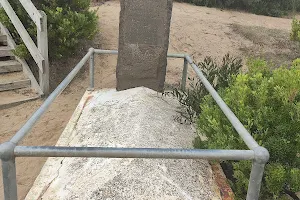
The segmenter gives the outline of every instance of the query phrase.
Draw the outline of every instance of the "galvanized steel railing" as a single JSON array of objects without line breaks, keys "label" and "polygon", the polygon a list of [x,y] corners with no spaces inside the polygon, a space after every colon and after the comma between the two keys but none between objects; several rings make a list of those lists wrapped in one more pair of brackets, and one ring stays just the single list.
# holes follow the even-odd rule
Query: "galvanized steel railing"
[{"label": "galvanized steel railing", "polygon": [[89,59],[90,82],[88,90],[94,90],[94,54],[113,54],[117,55],[119,51],[113,50],[103,50],[90,48],[88,52],[68,75],[49,96],[40,107],[30,118],[20,130],[7,142],[0,145],[0,157],[2,161],[2,169],[4,190],[5,200],[17,200],[17,191],[16,170],[15,157],[89,157],[122,158],[150,158],[173,159],[182,159],[233,160],[252,160],[252,166],[246,200],[258,200],[265,165],[269,158],[269,153],[264,147],[260,147],[250,134],[241,123],[235,115],[225,103],[205,77],[198,67],[188,55],[182,54],[168,54],[168,57],[175,58],[180,58],[184,59],[184,63],[181,86],[183,90],[186,86],[186,82],[188,65],[189,63],[197,75],[233,126],[250,150],[228,150],[206,149],[173,149],[151,148],[121,148],[99,147],[68,147],[46,146],[19,146],[17,145],[29,132],[35,124],[46,111],[59,94],[64,90]]}]

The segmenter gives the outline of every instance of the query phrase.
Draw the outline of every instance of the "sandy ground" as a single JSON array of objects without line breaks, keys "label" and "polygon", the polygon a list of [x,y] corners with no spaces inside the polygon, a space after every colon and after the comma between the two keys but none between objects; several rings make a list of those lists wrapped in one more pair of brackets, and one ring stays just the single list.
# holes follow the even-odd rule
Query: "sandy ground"
[{"label": "sandy ground", "polygon": [[[276,49],[288,56],[293,49],[288,47],[289,42],[284,46],[272,45],[278,42],[275,38],[276,34],[281,32],[282,40],[287,41],[291,23],[291,19],[276,18],[256,15],[233,11],[223,11],[212,8],[198,7],[183,3],[174,3],[171,27],[170,42],[169,52],[187,53],[193,56],[196,61],[199,61],[206,56],[220,57],[229,52],[233,55],[244,57],[250,55],[249,51],[255,47],[259,47],[261,52],[266,53],[270,52],[276,56]],[[54,145],[65,127],[81,97],[87,87],[88,81],[87,70],[75,79],[62,95],[59,97],[33,129],[30,135],[23,141],[22,145]],[[99,22],[100,34],[94,39],[94,44],[104,49],[117,49],[118,45],[118,37],[119,5],[118,1],[109,1],[98,7]],[[1,143],[9,139],[26,121],[30,116],[41,104],[43,100],[37,100],[0,111],[0,141]],[[46,158],[17,158],[17,169],[18,189],[19,199],[23,199],[30,188],[44,163]],[[111,88],[115,87],[115,80],[116,56],[97,56],[95,62],[96,66],[95,77],[95,84],[97,88]],[[167,82],[170,84],[176,84],[180,79],[183,61],[181,60],[169,60],[167,72]],[[252,36],[259,31],[264,34],[269,30],[273,30],[275,36],[266,42],[263,37],[249,37],[247,30],[251,31]],[[1,184],[0,193],[0,199],[3,199],[3,190]],[[284,57],[283,60],[290,59],[289,57]]]}]

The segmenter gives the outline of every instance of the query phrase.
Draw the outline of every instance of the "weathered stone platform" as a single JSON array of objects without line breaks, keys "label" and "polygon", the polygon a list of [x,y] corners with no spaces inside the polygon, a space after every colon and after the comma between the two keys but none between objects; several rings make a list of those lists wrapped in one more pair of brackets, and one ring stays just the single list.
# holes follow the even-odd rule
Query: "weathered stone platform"
[{"label": "weathered stone platform", "polygon": [[[49,158],[25,199],[30,200],[36,199],[51,200],[113,199],[118,200],[124,199],[163,200],[192,199],[203,200],[220,199],[217,193],[210,165],[204,160],[123,159],[109,158]],[[143,87],[117,92],[112,89],[85,93],[66,128],[57,142],[57,146],[121,147],[192,148],[192,141],[195,136],[195,130],[191,125],[181,124],[174,120],[178,115],[176,111],[178,105],[176,100],[162,96],[158,93]]]}]

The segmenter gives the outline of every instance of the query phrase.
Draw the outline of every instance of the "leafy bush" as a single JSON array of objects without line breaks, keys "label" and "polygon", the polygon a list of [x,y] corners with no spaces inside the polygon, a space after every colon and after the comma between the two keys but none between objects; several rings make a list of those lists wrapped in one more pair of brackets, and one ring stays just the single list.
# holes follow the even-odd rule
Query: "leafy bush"
[{"label": "leafy bush", "polygon": [[[239,74],[230,81],[228,88],[219,90],[220,95],[249,131],[257,142],[269,150],[270,154],[270,159],[267,165],[262,184],[261,199],[284,199],[283,194],[289,194],[300,191],[300,160],[299,156],[300,150],[300,70],[299,59],[296,59],[290,69],[282,67],[271,71],[267,62],[260,60],[252,60],[248,62],[249,70],[248,74]],[[207,137],[208,141],[201,141],[202,145],[209,148],[228,149],[247,149],[247,147],[219,108],[215,103],[211,96],[207,95],[200,106],[202,111],[197,123],[199,132]],[[250,161],[240,161],[238,162],[227,162],[227,164],[232,165],[234,170],[234,181],[233,188],[237,197],[245,197],[251,166]]]},{"label": "leafy bush", "polygon": [[192,3],[196,5],[202,6],[213,7],[225,8],[240,9],[258,14],[274,16],[279,16],[286,15],[288,12],[293,11],[299,11],[300,7],[300,1],[298,0],[178,0],[176,1],[183,2]]},{"label": "leafy bush", "polygon": [[[237,74],[242,66],[242,59],[233,58],[228,54],[223,57],[221,65],[217,64],[215,60],[210,57],[206,57],[203,62],[198,63],[199,68],[200,68],[205,76],[208,80],[216,89],[221,88],[227,87],[232,76]],[[201,81],[197,79],[192,78],[188,78],[190,82],[189,87],[184,91],[180,90],[182,89],[175,88],[169,93],[176,97],[179,100],[180,104],[184,106],[187,112],[187,116],[183,116],[189,119],[187,120],[193,121],[194,117],[200,115],[201,111],[200,105],[202,101],[204,96],[208,94],[208,93]]]},{"label": "leafy bush", "polygon": [[22,43],[22,44],[17,45],[15,49],[12,51],[14,55],[15,55],[21,58],[28,59],[29,59],[31,55],[30,55],[29,51],[28,51],[26,46],[24,46],[26,45]]},{"label": "leafy bush", "polygon": [[290,35],[290,39],[296,41],[300,41],[300,21],[294,18],[292,22],[292,29]]},{"label": "leafy bush", "polygon": [[[97,31],[97,17],[96,13],[89,10],[90,1],[86,0],[67,1],[61,0],[33,0],[33,2],[37,8],[37,9],[42,10],[47,14],[48,22],[49,55],[51,59],[62,58],[75,52],[82,40],[92,39]],[[21,5],[18,0],[11,0],[10,2],[15,11],[32,38],[36,42],[36,26]],[[22,45],[22,41],[17,32],[11,23],[3,8],[0,11],[0,20],[8,29],[11,33],[17,44]],[[23,45],[19,55],[17,50],[16,53],[20,56],[25,55]]]}]

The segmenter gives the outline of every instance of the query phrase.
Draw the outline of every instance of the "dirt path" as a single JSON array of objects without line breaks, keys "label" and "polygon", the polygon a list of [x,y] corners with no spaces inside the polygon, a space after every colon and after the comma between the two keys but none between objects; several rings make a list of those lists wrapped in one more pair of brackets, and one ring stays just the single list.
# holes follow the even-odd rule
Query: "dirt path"
[{"label": "dirt path", "polygon": [[[181,3],[174,3],[171,27],[170,42],[169,52],[177,52],[188,53],[194,57],[194,59],[199,61],[207,55],[218,57],[222,56],[228,52],[234,55],[243,57],[248,52],[255,47],[259,47],[261,52],[284,52],[284,55],[289,55],[293,50],[287,41],[290,27],[291,20],[287,19],[267,17],[244,13],[231,11],[223,11],[213,8],[197,7],[192,5]],[[83,73],[79,78],[75,79],[63,94],[54,103],[46,114],[35,127],[29,136],[24,140],[23,145],[54,145],[62,132],[87,86],[88,82],[87,73]],[[100,33],[95,39],[94,44],[104,49],[117,49],[118,43],[118,37],[119,5],[118,1],[109,1],[99,7],[98,13],[100,21],[99,23]],[[2,143],[11,137],[25,122],[30,116],[41,104],[43,100],[38,100],[0,111],[0,142]],[[39,172],[45,160],[44,158],[17,158],[17,173],[19,198],[23,199]],[[110,88],[115,87],[115,76],[116,56],[97,56],[95,61],[96,65],[95,84],[97,88]],[[169,60],[167,74],[167,82],[171,84],[177,83],[180,78],[183,60]],[[284,46],[276,46],[278,34],[280,39],[286,42]],[[269,29],[273,29],[272,36],[265,33]],[[0,190],[0,199],[3,199],[2,184]],[[263,35],[266,37],[250,37]],[[290,57],[284,57],[285,61]],[[257,31],[259,35],[255,34]]]}]

